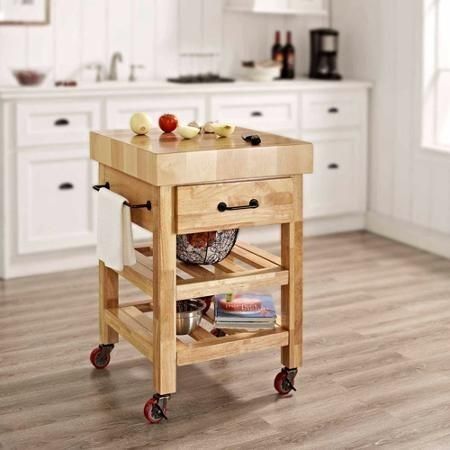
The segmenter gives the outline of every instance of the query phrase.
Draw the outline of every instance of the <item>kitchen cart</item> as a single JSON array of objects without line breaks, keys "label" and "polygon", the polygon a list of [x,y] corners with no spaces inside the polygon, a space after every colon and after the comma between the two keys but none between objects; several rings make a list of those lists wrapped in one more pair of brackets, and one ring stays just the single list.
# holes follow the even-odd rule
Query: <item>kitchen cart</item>
[{"label": "kitchen cart", "polygon": [[[157,423],[165,418],[168,399],[176,390],[176,367],[273,347],[281,347],[281,362],[284,367],[275,378],[275,387],[281,395],[294,390],[294,379],[302,358],[302,175],[312,171],[312,144],[267,133],[238,128],[230,138],[219,138],[211,134],[205,134],[191,140],[185,140],[153,129],[149,135],[137,136],[126,130],[91,132],[91,159],[99,162],[99,185],[127,197],[133,222],[152,232],[152,244],[136,247],[137,264],[118,273],[99,262],[99,311],[100,345],[91,352],[91,362],[99,369],[108,365],[112,348],[121,335],[153,363],[153,385],[155,393],[145,405],[144,414],[150,422]],[[197,327],[187,339],[176,338],[176,300],[236,291],[255,290],[266,286],[281,286],[281,311],[274,329],[249,332],[211,330],[209,325]],[[213,266],[197,266],[183,263],[176,258],[176,235],[183,234],[278,223],[281,227],[281,257],[239,241],[225,260]],[[147,300],[124,304],[119,303],[118,286],[119,274],[146,293]],[[254,146],[242,139],[243,134],[259,134],[262,143]],[[206,322],[214,320],[206,316]]]}]

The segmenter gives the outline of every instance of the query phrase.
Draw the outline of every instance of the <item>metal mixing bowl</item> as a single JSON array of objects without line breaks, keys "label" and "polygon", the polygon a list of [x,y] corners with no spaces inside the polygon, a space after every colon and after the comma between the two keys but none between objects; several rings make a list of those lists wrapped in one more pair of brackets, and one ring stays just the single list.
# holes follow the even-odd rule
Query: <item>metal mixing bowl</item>
[{"label": "metal mixing bowl", "polygon": [[188,335],[199,326],[206,304],[203,300],[195,299],[189,299],[187,300],[182,300],[177,302],[176,325],[176,335]]}]

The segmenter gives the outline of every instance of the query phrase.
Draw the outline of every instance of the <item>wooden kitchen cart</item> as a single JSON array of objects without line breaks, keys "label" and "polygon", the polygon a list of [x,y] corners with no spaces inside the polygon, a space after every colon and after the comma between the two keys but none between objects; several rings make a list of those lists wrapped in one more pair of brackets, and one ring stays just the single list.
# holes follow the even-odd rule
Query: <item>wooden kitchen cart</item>
[{"label": "wooden kitchen cart", "polygon": [[[273,347],[281,347],[281,362],[284,367],[275,379],[275,387],[282,394],[290,392],[302,357],[302,175],[312,171],[312,144],[274,135],[238,128],[230,138],[219,138],[208,133],[188,141],[155,129],[147,136],[134,136],[130,131],[91,132],[91,158],[99,163],[99,184],[126,197],[130,206],[141,206],[131,209],[132,221],[153,233],[152,244],[136,248],[137,264],[118,273],[99,263],[99,305],[100,345],[91,353],[91,361],[99,369],[107,366],[114,345],[121,335],[153,363],[153,385],[156,393],[146,404],[144,411],[149,422],[158,422],[164,417],[168,399],[176,390],[176,367]],[[275,329],[250,332],[211,333],[210,325],[199,326],[187,339],[177,338],[175,323],[177,300],[235,291],[256,290],[265,286],[281,286],[281,311]],[[250,245],[238,242],[225,260],[213,266],[188,265],[176,259],[176,235],[270,224],[281,224],[281,258]],[[146,294],[147,300],[124,304],[119,303],[118,275],[127,279]],[[242,139],[242,134],[258,134],[263,142],[254,146]],[[256,198],[258,206],[249,207]]]}]

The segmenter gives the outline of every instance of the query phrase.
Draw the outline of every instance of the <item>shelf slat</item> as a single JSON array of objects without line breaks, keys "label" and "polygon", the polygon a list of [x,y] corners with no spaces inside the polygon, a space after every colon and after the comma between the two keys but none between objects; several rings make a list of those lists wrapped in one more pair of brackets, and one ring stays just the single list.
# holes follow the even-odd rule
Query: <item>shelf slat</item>
[{"label": "shelf slat", "polygon": [[265,286],[278,286],[287,285],[289,274],[287,270],[275,269],[267,269],[267,271],[254,271],[243,275],[233,274],[227,274],[217,277],[213,280],[200,281],[194,280],[183,280],[182,284],[177,284],[177,299],[183,299],[217,294],[229,291],[244,291],[253,288]]},{"label": "shelf slat", "polygon": [[[152,335],[150,330],[139,321],[136,319],[134,310],[139,311],[134,307],[126,307],[124,308],[113,308],[105,310],[105,317],[107,324],[119,333],[123,337],[132,344],[146,357],[151,361],[153,360],[153,354]],[[133,308],[133,312],[129,311]]]},{"label": "shelf slat", "polygon": [[204,339],[198,342],[187,344],[177,352],[177,365],[181,366],[240,354],[248,352],[263,350],[268,348],[277,347],[282,347],[288,345],[288,331],[281,328],[277,328],[273,330],[265,330],[252,333],[238,333],[234,335],[217,338],[213,336],[209,339]]}]

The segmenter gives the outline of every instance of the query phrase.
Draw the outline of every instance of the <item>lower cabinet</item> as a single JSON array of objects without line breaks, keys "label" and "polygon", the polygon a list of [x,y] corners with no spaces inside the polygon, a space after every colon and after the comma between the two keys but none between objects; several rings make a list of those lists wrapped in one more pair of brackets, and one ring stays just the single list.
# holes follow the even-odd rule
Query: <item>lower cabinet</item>
[{"label": "lower cabinet", "polygon": [[94,192],[91,187],[96,177],[96,165],[90,160],[86,150],[65,150],[58,150],[17,153],[17,222],[18,226],[17,251],[19,255],[91,245],[95,243],[94,198]]},{"label": "lower cabinet", "polygon": [[365,159],[365,148],[359,131],[342,131],[340,132],[308,133],[307,135],[302,135],[302,139],[314,142],[314,173],[304,175],[304,218],[310,218],[361,212],[365,212],[366,192]]}]

